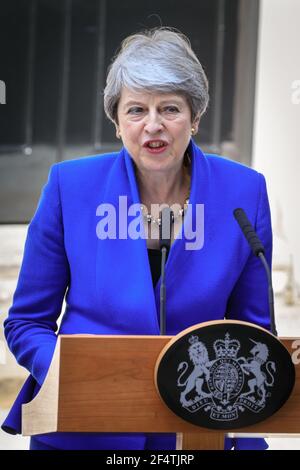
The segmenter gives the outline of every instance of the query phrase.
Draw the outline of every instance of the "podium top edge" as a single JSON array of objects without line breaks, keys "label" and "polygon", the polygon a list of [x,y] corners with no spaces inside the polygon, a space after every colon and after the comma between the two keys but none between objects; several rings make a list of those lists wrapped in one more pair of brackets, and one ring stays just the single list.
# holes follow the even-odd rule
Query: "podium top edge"
[{"label": "podium top edge", "polygon": [[[156,339],[160,338],[160,339],[164,338],[169,340],[174,338],[178,335],[128,335],[117,334],[113,335],[101,334],[60,334],[58,337],[62,339],[69,339],[94,338],[92,339],[101,338],[105,338],[109,339],[113,338],[136,339]],[[282,341],[295,341],[300,340],[300,336],[278,336],[278,339]]]},{"label": "podium top edge", "polygon": [[170,339],[174,337],[171,335],[126,335],[118,334],[114,335],[98,334],[62,334],[58,336],[62,339],[91,338],[95,339],[98,338],[104,339],[103,338],[111,339],[112,338],[117,338],[132,339],[134,338],[139,339],[143,339],[147,338],[154,339],[161,338]]}]

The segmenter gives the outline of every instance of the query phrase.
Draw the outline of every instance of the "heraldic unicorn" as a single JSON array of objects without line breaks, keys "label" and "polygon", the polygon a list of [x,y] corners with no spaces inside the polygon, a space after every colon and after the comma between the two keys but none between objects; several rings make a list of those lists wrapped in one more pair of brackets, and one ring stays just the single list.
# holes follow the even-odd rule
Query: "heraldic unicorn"
[{"label": "heraldic unicorn", "polygon": [[189,339],[188,355],[193,367],[192,371],[188,374],[189,366],[188,362],[181,362],[178,366],[177,372],[180,374],[177,380],[177,386],[181,389],[180,396],[180,404],[189,412],[194,413],[201,409],[210,414],[210,418],[217,421],[231,421],[239,418],[239,412],[243,412],[246,408],[252,412],[257,413],[263,410],[275,381],[276,365],[274,361],[268,360],[269,350],[266,344],[249,339],[249,343],[253,344],[249,352],[251,356],[247,358],[238,355],[241,345],[237,339],[230,339],[230,335],[226,332],[224,340],[218,338],[213,344],[213,349],[216,357],[210,359],[206,345],[199,340],[198,336],[192,335]]}]

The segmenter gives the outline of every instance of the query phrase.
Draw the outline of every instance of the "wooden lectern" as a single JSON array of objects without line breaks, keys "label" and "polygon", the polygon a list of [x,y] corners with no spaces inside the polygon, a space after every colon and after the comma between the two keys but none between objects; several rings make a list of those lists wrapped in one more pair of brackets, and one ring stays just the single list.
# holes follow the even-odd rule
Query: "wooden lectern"
[{"label": "wooden lectern", "polygon": [[[177,432],[177,448],[186,450],[223,449],[225,432],[202,428],[188,423],[171,412],[161,399],[155,387],[154,374],[156,361],[161,351],[172,338],[171,336],[123,336],[63,335],[58,338],[55,352],[45,381],[38,395],[29,403],[22,406],[22,435],[32,435],[53,432]],[[300,364],[295,364],[296,380],[294,389],[289,399],[281,409],[271,417],[258,424],[226,433],[232,437],[246,437],[256,436],[267,437],[273,434],[284,436],[300,434]],[[291,354],[296,354],[295,349],[300,347],[300,339],[280,339]]]}]

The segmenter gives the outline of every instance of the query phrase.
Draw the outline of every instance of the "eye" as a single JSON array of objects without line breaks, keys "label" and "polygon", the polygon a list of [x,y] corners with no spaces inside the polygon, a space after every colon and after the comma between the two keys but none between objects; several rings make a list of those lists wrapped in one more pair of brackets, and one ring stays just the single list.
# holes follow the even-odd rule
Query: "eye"
[{"label": "eye", "polygon": [[143,112],[143,108],[136,106],[129,108],[127,112],[129,114],[141,114],[139,113]]},{"label": "eye", "polygon": [[178,113],[179,111],[178,107],[171,105],[169,106],[167,106],[163,109],[167,112],[173,114]]}]

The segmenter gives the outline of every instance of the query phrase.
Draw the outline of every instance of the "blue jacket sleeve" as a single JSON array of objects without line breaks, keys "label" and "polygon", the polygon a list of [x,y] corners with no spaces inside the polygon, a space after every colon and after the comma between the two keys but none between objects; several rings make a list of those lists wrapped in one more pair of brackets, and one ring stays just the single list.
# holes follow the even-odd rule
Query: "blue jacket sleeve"
[{"label": "blue jacket sleeve", "polygon": [[28,369],[35,379],[41,385],[47,373],[56,344],[57,320],[60,314],[63,300],[69,281],[69,267],[67,257],[64,248],[64,238],[58,176],[58,167],[56,163],[50,170],[48,181],[43,190],[37,209],[28,229],[23,258],[16,290],[14,294],[13,301],[8,317],[4,323],[4,330],[8,345],[20,365]]},{"label": "blue jacket sleeve", "polygon": [[[270,331],[270,323],[268,299],[268,286],[266,273],[260,259],[254,256],[249,247],[249,256],[228,301],[226,318],[247,321],[262,326]],[[272,258],[272,234],[270,210],[265,179],[263,175],[259,174],[260,180],[260,187],[256,218],[254,226],[257,233],[265,248],[265,254],[268,264],[271,270]],[[246,238],[243,243],[247,244]],[[244,237],[242,231],[240,236]]]}]

